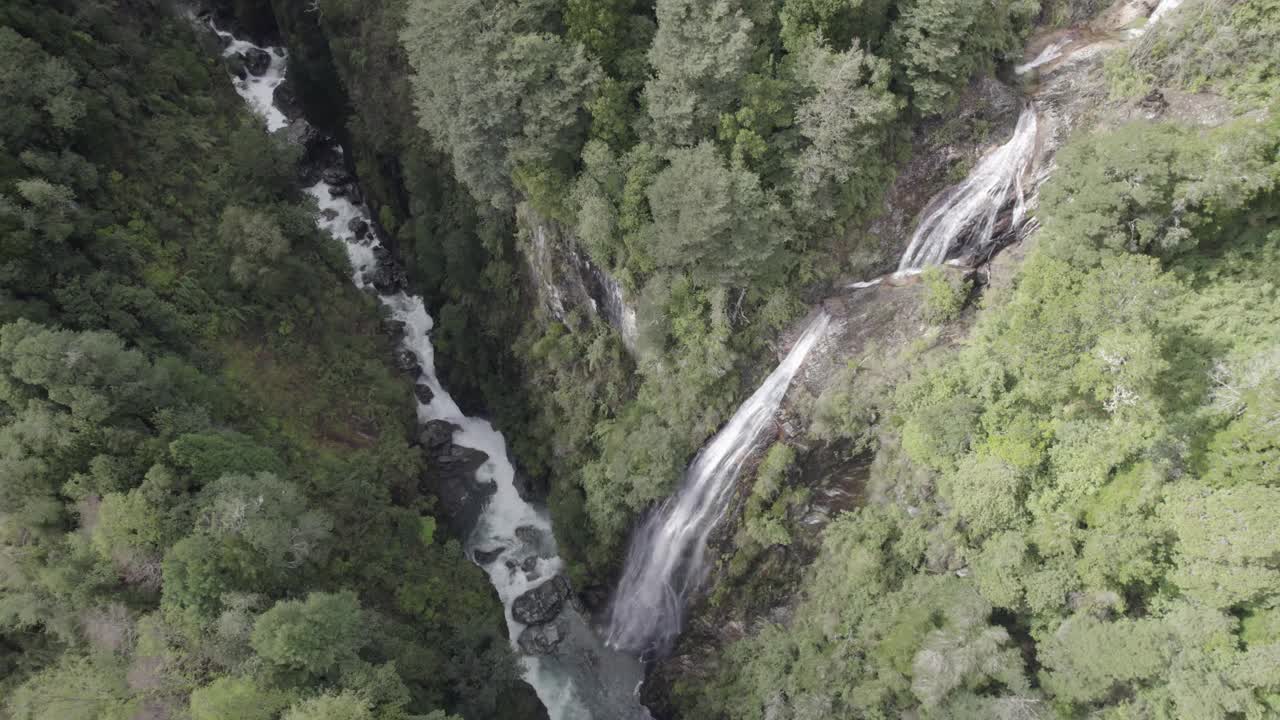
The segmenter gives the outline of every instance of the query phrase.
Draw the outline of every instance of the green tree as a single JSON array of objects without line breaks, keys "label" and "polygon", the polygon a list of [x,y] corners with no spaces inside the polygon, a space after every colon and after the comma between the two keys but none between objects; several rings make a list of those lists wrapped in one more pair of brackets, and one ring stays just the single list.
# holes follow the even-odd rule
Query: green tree
[{"label": "green tree", "polygon": [[402,41],[415,74],[411,77],[420,123],[451,158],[455,172],[477,199],[502,210],[513,206],[511,175],[520,167],[527,181],[546,172],[555,173],[561,186],[585,138],[586,126],[584,108],[599,74],[580,46],[550,34],[549,18],[540,4],[507,0],[470,0],[460,3],[437,0],[415,0],[409,5]]},{"label": "green tree", "polygon": [[353,693],[344,692],[336,694],[326,694],[305,700],[291,707],[284,715],[282,720],[374,720],[375,716],[368,701]]},{"label": "green tree", "polygon": [[1003,0],[992,5],[970,0],[915,0],[899,5],[899,15],[893,24],[887,41],[896,65],[910,87],[912,108],[925,115],[938,114],[948,109],[956,91],[976,72],[988,68],[994,59],[1003,59],[1021,49],[1020,38],[1039,9],[1037,0]]},{"label": "green tree", "polygon": [[796,114],[797,129],[806,142],[794,159],[795,201],[798,211],[810,222],[828,221],[867,208],[887,179],[887,157],[884,151],[901,103],[888,89],[891,76],[889,63],[855,46],[840,54],[821,46],[814,46],[803,51],[798,60],[805,85],[813,89],[813,95],[800,106]]},{"label": "green tree", "polygon": [[671,165],[656,176],[648,192],[649,205],[653,214],[655,234],[652,255],[659,268],[686,269],[701,280],[725,283],[740,283],[769,270],[768,264],[785,242],[785,226],[777,219],[780,211],[775,201],[760,188],[758,177],[745,169],[727,167],[712,144],[705,142],[693,148],[674,150],[671,155]]},{"label": "green tree", "polygon": [[367,641],[362,610],[354,593],[344,591],[337,593],[310,593],[304,601],[292,600],[279,601],[256,621],[251,638],[252,647],[264,660],[284,670],[298,670],[313,676],[332,676],[342,664],[355,658],[357,652]]},{"label": "green tree", "polygon": [[1280,489],[1249,485],[1214,490],[1200,484],[1179,484],[1172,489],[1162,511],[1178,539],[1177,549],[1182,559],[1172,576],[1175,583],[1189,596],[1211,607],[1224,609],[1243,603],[1260,601],[1272,597],[1280,586],[1280,540],[1268,528],[1280,518]]},{"label": "green tree", "polygon": [[738,92],[739,85],[750,69],[749,60],[754,47],[753,24],[737,0],[715,0],[708,2],[693,0],[658,0],[656,4],[657,30],[648,56],[655,75],[644,88],[645,101],[656,137],[664,144],[692,145],[712,131],[720,115],[730,109]]},{"label": "green tree", "polygon": [[232,717],[241,720],[274,720],[284,708],[290,704],[288,693],[262,688],[250,678],[220,677],[209,684],[193,691],[190,698],[190,709],[192,720],[225,720]]}]

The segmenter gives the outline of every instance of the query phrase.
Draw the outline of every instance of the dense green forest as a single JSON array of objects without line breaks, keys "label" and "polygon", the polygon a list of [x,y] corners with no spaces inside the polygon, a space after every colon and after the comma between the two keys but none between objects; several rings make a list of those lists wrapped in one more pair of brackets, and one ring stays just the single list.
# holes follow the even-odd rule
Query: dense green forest
[{"label": "dense green forest", "polygon": [[1037,243],[1012,288],[985,296],[968,340],[921,366],[904,358],[859,358],[817,401],[813,434],[875,447],[867,504],[828,526],[792,619],[731,645],[708,676],[681,680],[675,692],[686,717],[783,718],[875,717],[1016,718],[1259,718],[1280,716],[1280,493],[1280,158],[1280,119],[1275,116],[1280,9],[1274,2],[1192,5],[1187,12],[1213,12],[1214,23],[1167,27],[1107,64],[1117,95],[1193,85],[1234,99],[1238,119],[1208,131],[1173,122],[1124,124],[1079,136],[1058,154],[1056,171],[1041,192]]},{"label": "dense green forest", "polygon": [[482,574],[441,531],[423,481],[408,379],[396,373],[376,302],[352,288],[342,247],[318,231],[292,175],[297,151],[266,132],[235,95],[214,48],[202,44],[187,19],[160,2],[47,2],[32,0],[0,5],[0,390],[0,716],[18,719],[158,718],[299,720],[420,717],[521,715],[534,700],[518,677],[498,604]]},{"label": "dense green forest", "polygon": [[[1107,53],[1096,74],[1105,108],[1062,146],[1038,195],[1038,229],[1010,281],[982,288],[930,271],[916,288],[928,326],[920,342],[895,355],[871,346],[800,405],[801,435],[770,446],[744,487],[704,617],[736,621],[731,640],[661,678],[667,711],[682,718],[1175,718],[1227,720],[1280,717],[1280,83],[1280,4],[1275,0],[1190,0],[1169,20]],[[297,148],[265,131],[232,90],[215,41],[166,0],[9,0],[0,5],[0,673],[0,719],[374,720],[538,717],[490,586],[447,530],[416,435],[411,381],[394,367],[396,339],[375,299],[352,288],[343,248],[314,229],[314,207],[296,185]],[[291,78],[310,122],[342,139],[380,229],[432,312],[441,377],[465,407],[491,415],[546,498],[574,587],[603,603],[637,515],[671,493],[686,464],[771,364],[778,336],[841,282],[892,270],[905,237],[888,244],[867,229],[923,136],[981,148],[991,127],[956,123],[979,78],[997,77],[1024,93],[1035,80],[1011,73],[1033,31],[1084,23],[1104,9],[1093,0],[230,0],[211,3],[256,37],[288,46]],[[594,265],[617,279],[639,314],[635,350],[598,315],[575,310],[559,320],[532,301],[530,217],[566,230]],[[799,467],[813,458],[868,469],[858,502],[805,547]],[[1154,120],[1123,113],[1163,91],[1194,110]],[[774,576],[761,557],[790,551],[803,568]],[[1222,122],[1196,122],[1194,107],[1224,107]],[[936,188],[968,171],[957,161]]]}]

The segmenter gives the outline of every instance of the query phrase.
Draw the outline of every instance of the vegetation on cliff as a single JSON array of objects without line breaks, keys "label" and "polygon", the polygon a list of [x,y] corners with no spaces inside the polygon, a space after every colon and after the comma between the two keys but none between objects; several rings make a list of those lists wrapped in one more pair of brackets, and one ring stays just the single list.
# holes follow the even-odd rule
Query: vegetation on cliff
[{"label": "vegetation on cliff", "polygon": [[343,249],[314,229],[313,208],[295,186],[295,151],[265,130],[232,91],[225,71],[186,20],[160,3],[17,1],[0,10],[0,410],[0,716],[18,718],[291,718],[402,718],[446,711],[477,717],[521,712],[522,691],[496,602],[481,572],[436,527],[432,501],[420,487],[422,458],[413,446],[412,388],[391,366],[392,348],[374,301],[352,288]]},{"label": "vegetation on cliff", "polygon": [[[987,296],[968,341],[889,388],[854,393],[842,382],[818,402],[819,433],[878,445],[867,505],[832,522],[786,627],[770,625],[728,648],[709,677],[685,677],[674,693],[686,717],[781,718],[953,717],[958,718],[1138,717],[1219,718],[1274,716],[1278,697],[1280,550],[1273,529],[1280,520],[1276,470],[1280,457],[1280,205],[1280,120],[1265,106],[1211,130],[1172,123],[1132,122],[1077,138],[1059,153],[1055,173],[1041,191],[1037,245],[1010,289]],[[1233,65],[1181,66],[1180,75],[1234,89],[1275,78],[1274,52],[1264,72],[1255,61]],[[1267,19],[1272,44],[1280,24],[1271,3],[1262,0],[1238,4],[1232,16]],[[1144,48],[1200,27],[1163,31]],[[1255,47],[1232,50],[1254,58]]]}]

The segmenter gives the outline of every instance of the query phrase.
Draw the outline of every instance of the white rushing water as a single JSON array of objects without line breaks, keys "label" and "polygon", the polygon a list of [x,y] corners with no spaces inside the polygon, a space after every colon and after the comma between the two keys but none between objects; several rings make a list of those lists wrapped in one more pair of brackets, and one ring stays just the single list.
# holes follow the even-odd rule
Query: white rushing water
[{"label": "white rushing water", "polygon": [[252,110],[266,121],[269,133],[287,127],[288,120],[282,111],[276,107],[274,100],[275,89],[284,81],[287,62],[287,52],[280,48],[264,48],[236,38],[229,33],[214,28],[214,32],[229,43],[223,52],[223,57],[230,57],[237,54],[246,55],[253,51],[264,52],[270,57],[270,65],[262,75],[256,76],[246,71],[246,78],[233,78],[233,84],[237,93],[248,103]]},{"label": "white rushing water", "polygon": [[1028,62],[1014,67],[1015,74],[1021,75],[1061,57],[1063,51],[1070,41],[1065,38],[1054,42],[1045,47],[1035,58]]},{"label": "white rushing water", "polygon": [[607,641],[610,646],[649,657],[669,650],[682,628],[685,606],[706,577],[705,547],[709,535],[730,504],[739,475],[775,417],[791,381],[816,343],[825,335],[831,317],[821,312],[808,326],[781,363],[695,458],[683,476],[679,489],[645,518],[631,539],[623,576],[612,603]]},{"label": "white rushing water", "polygon": [[[402,292],[377,294],[392,318],[405,324],[402,347],[412,353],[421,369],[416,381],[432,390],[430,403],[417,403],[419,421],[444,420],[456,426],[453,443],[485,453],[489,458],[476,472],[477,482],[495,487],[463,545],[471,558],[477,550],[499,550],[497,557],[483,566],[503,605],[512,647],[525,627],[513,617],[512,605],[521,594],[555,578],[563,570],[546,510],[525,501],[516,490],[515,471],[503,435],[486,420],[465,415],[438,379],[430,334],[434,323],[421,298]],[[633,658],[606,648],[578,612],[567,604],[556,622],[567,633],[554,655],[521,655],[525,679],[534,689],[553,720],[647,720],[649,715],[636,698],[643,670]],[[373,225],[369,211],[323,181],[304,189],[318,204],[317,226],[342,242],[352,265],[354,285],[377,292],[371,285],[379,267],[379,241],[371,230],[359,238],[355,229],[361,222]],[[273,92],[285,74],[285,52],[272,48],[259,48],[272,54],[272,67],[259,84],[233,78],[238,92],[273,132],[287,126],[289,121],[274,103]],[[218,32],[232,41],[226,54],[257,47]]]},{"label": "white rushing water", "polygon": [[974,256],[982,256],[996,238],[997,222],[1002,211],[1010,209],[1010,224],[1006,231],[1015,231],[1025,218],[1028,175],[1034,164],[1037,145],[1038,116],[1034,104],[1028,104],[1022,111],[1010,140],[986,155],[963,182],[949,188],[931,200],[899,263],[898,274],[910,274],[941,263],[963,244]]}]

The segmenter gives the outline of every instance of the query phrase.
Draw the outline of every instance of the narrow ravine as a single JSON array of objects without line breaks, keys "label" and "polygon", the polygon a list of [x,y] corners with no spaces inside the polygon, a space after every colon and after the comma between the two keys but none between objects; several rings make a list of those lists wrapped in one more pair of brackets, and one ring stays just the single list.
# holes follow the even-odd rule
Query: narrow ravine
[{"label": "narrow ravine", "polygon": [[[635,696],[643,678],[641,663],[628,655],[607,648],[585,620],[565,577],[546,509],[525,501],[516,489],[515,472],[504,436],[485,419],[465,415],[438,379],[430,334],[434,323],[421,297],[390,289],[383,280],[394,262],[374,232],[369,209],[354,199],[350,187],[322,179],[304,190],[318,205],[317,226],[342,243],[351,262],[353,284],[376,295],[393,320],[403,326],[401,346],[415,360],[417,370],[417,415],[421,424],[450,428],[452,444],[487,456],[475,473],[475,483],[489,494],[464,541],[464,550],[486,571],[502,603],[512,646],[520,654],[524,675],[554,720],[641,719],[650,717]],[[290,122],[275,100],[275,90],[287,75],[287,53],[280,48],[258,47],[210,25],[223,41],[225,57],[245,58],[245,73],[231,76],[236,90],[272,133],[286,130]],[[328,154],[334,160],[321,178],[344,176],[341,147],[334,146]]]}]

